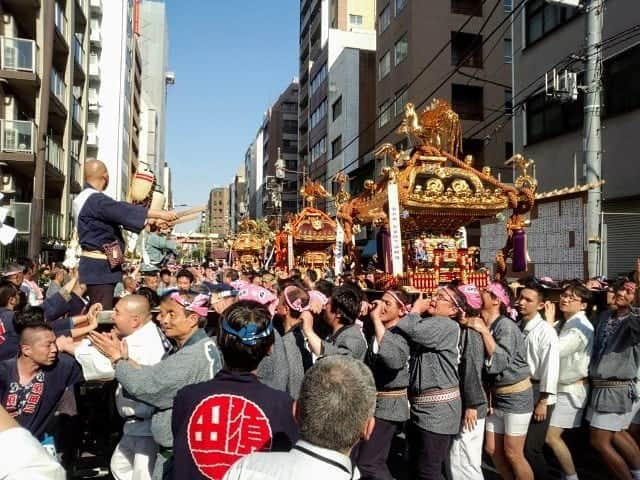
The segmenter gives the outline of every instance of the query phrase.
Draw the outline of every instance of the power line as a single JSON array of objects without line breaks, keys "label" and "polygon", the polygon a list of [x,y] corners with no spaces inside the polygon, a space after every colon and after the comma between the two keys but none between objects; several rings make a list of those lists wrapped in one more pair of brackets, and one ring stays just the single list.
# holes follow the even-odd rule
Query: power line
[{"label": "power line", "polygon": [[[521,101],[512,105],[512,113],[508,113],[504,112],[491,120],[487,119],[483,124],[475,126],[466,136],[470,138],[476,136],[481,132],[492,126],[504,116],[514,116],[521,106],[534,96],[538,94],[537,90]],[[614,35],[602,41],[600,46],[609,49],[634,38],[640,36],[640,24]],[[557,68],[565,61],[569,60],[566,64],[564,68],[568,68],[582,59],[578,54],[571,54],[561,60],[549,69],[550,70]],[[521,96],[528,90],[543,79],[546,73],[545,72],[520,90],[517,95],[512,98],[512,101]],[[498,112],[498,106],[493,111]]]},{"label": "power line", "polygon": [[[465,62],[475,54],[508,20],[518,13],[526,4],[526,0],[521,0],[497,26],[474,48],[467,52],[465,56],[433,91],[426,95],[420,103],[416,104],[416,110],[427,101],[451,78],[463,67]],[[361,157],[358,157],[348,164],[339,169],[336,173],[342,172],[359,161]],[[345,146],[343,150],[357,140],[366,129],[364,129]],[[382,139],[383,140],[393,133],[400,124],[398,122],[395,127],[388,132]],[[487,24],[490,18],[487,18],[478,32],[478,36]],[[412,82],[413,83],[427,69],[431,61],[418,75]],[[327,159],[321,166],[316,166],[315,170],[323,167],[331,160]],[[450,39],[441,50],[442,51],[451,43]],[[381,115],[379,115],[370,126],[375,123]],[[495,5],[492,13],[496,11]],[[463,28],[462,26],[457,33]],[[317,175],[314,180],[318,178]]]},{"label": "power line", "polygon": [[[404,91],[408,91],[409,89],[426,71],[440,56],[447,48],[451,43],[451,36],[449,39],[424,66],[418,73],[405,87]],[[387,110],[383,110],[351,140],[346,145],[342,147],[341,151],[343,151],[355,142],[363,134],[371,128],[375,126],[378,121]],[[471,13],[455,33],[457,34],[462,33],[462,31],[476,16]],[[323,167],[329,162],[328,158],[321,166],[315,166],[315,169]],[[495,12],[496,7],[502,2],[497,0],[492,12]],[[488,1],[489,0],[482,0],[482,7]],[[310,171],[312,166],[310,163]],[[388,108],[387,109],[391,108],[391,104]],[[523,4],[525,0],[522,1]]]}]

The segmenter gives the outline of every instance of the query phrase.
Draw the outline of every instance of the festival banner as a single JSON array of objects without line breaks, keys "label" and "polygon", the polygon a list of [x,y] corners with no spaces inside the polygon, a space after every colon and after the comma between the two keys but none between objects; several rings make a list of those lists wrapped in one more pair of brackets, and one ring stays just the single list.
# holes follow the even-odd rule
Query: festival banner
[{"label": "festival banner", "polygon": [[336,239],[334,255],[335,264],[334,265],[335,274],[338,275],[342,274],[343,247],[344,243],[344,231],[339,221],[336,221],[337,228],[336,229]]},{"label": "festival banner", "polygon": [[391,241],[391,252],[393,275],[400,275],[403,271],[402,240],[401,235],[398,187],[396,183],[390,183],[387,187],[388,194],[389,214],[389,221]]},{"label": "festival banner", "polygon": [[293,238],[291,234],[289,234],[288,237],[287,251],[288,257],[288,267],[289,271],[293,269],[294,267],[294,259],[293,242]]}]

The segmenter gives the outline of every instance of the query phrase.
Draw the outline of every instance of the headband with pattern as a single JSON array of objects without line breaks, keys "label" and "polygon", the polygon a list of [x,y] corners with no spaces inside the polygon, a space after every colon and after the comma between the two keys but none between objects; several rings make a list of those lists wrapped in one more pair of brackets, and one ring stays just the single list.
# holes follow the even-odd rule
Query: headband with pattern
[{"label": "headband with pattern", "polygon": [[289,306],[289,308],[297,312],[302,312],[308,310],[309,306],[303,306],[303,298],[298,298],[292,302],[289,298],[289,294],[295,289],[300,288],[293,285],[289,285],[284,289],[283,296],[287,305]]},{"label": "headband with pattern", "polygon": [[184,307],[188,311],[190,311],[197,314],[202,317],[206,317],[208,313],[208,307],[209,299],[208,295],[199,294],[190,302],[184,298],[176,291],[170,295],[171,300],[172,300]]},{"label": "headband with pattern", "polygon": [[258,332],[258,326],[254,323],[248,324],[238,330],[235,329],[229,325],[225,318],[221,323],[223,330],[229,334],[234,336],[240,339],[241,343],[248,346],[255,346],[259,340],[272,334],[273,330],[271,321],[262,332]]},{"label": "headband with pattern", "polygon": [[406,314],[410,313],[412,306],[411,304],[405,304],[393,290],[387,290],[385,293],[390,295],[396,301],[399,306],[402,313]]},{"label": "headband with pattern", "polygon": [[486,288],[486,290],[494,295],[506,308],[510,318],[514,320],[517,318],[517,312],[512,306],[507,293],[503,286],[499,283],[495,282],[491,282]]}]

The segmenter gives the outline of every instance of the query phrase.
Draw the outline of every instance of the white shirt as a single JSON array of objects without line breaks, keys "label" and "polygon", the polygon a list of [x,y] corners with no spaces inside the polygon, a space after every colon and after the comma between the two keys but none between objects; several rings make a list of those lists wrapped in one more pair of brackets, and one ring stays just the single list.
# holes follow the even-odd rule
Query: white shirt
[{"label": "white shirt", "polygon": [[538,314],[534,318],[527,322],[524,327],[523,332],[525,339],[527,358],[531,378],[534,383],[534,401],[538,402],[538,394],[542,392],[549,393],[547,405],[552,405],[556,403],[555,395],[557,391],[560,364],[559,351],[559,341],[558,336],[554,328],[549,324]]},{"label": "white shirt", "polygon": [[66,475],[64,470],[51,454],[47,452],[37,440],[25,429],[17,427],[0,432],[0,452],[4,452],[0,457],[0,480],[66,480]]},{"label": "white shirt", "polygon": [[[251,454],[236,462],[227,472],[223,478],[227,480],[330,480],[337,480],[360,479],[359,471],[351,462],[348,456],[335,451],[319,447],[304,441],[300,440],[290,452],[260,452]],[[304,449],[308,452],[301,451],[296,448]]]},{"label": "white shirt", "polygon": [[[144,326],[126,337],[129,357],[139,365],[153,365],[159,362],[165,354],[165,350],[158,328],[150,319]],[[125,421],[123,433],[127,435],[138,436],[151,436],[151,417],[154,411],[154,407],[127,397],[126,393],[119,383],[115,395],[116,405],[120,414],[123,418],[132,417],[139,417],[137,419],[131,418]],[[75,357],[82,367],[86,381],[99,379],[104,380],[113,379],[115,374],[113,367],[109,359],[104,356],[87,341],[85,340],[76,348]]]},{"label": "white shirt", "polygon": [[588,377],[589,371],[589,366],[593,348],[594,334],[594,328],[587,318],[584,312],[580,311],[567,320],[562,327],[559,334],[559,346],[560,364],[559,389],[565,388],[561,386],[568,386],[580,380]]}]

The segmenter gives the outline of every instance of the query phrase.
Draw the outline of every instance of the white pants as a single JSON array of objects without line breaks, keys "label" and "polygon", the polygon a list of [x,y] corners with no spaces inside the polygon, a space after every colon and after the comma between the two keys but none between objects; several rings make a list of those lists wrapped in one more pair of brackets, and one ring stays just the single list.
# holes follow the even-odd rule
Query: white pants
[{"label": "white pants", "polygon": [[138,436],[124,435],[118,444],[112,456],[110,466],[113,477],[117,480],[150,480],[154,465],[157,453],[157,446],[151,436]]},{"label": "white pants", "polygon": [[478,419],[473,430],[468,430],[462,427],[460,432],[453,440],[450,448],[449,459],[449,480],[481,480],[484,478],[481,466],[482,462],[482,455],[485,425],[485,419]]}]

